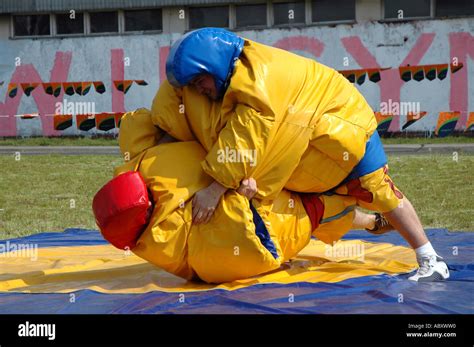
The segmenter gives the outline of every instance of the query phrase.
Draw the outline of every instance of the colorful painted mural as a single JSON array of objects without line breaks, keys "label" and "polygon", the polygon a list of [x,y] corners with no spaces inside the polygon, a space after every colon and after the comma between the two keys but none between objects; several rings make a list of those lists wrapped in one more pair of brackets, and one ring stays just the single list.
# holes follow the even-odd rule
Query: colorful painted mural
[{"label": "colorful painted mural", "polygon": [[[294,52],[319,61],[338,70],[361,91],[373,108],[379,123],[379,132],[384,133],[404,131],[428,131],[442,137],[454,131],[474,131],[474,83],[468,81],[474,79],[474,22],[469,19],[452,19],[394,23],[374,22],[350,25],[338,25],[337,30],[327,25],[295,29],[274,29],[239,32],[242,36]],[[181,36],[177,34],[162,34],[72,38],[64,39],[44,39],[0,40],[0,136],[50,136],[116,133],[120,118],[124,112],[141,107],[149,107],[161,81],[165,78],[165,63],[170,45]]]}]

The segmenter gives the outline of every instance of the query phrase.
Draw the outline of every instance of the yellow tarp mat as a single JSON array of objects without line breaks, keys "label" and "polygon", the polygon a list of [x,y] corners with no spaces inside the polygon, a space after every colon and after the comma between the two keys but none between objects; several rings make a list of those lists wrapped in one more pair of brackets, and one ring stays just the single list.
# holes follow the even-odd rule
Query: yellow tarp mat
[{"label": "yellow tarp mat", "polygon": [[233,290],[257,284],[272,283],[285,284],[299,282],[337,282],[352,278],[382,274],[396,274],[410,272],[416,268],[416,261],[414,253],[411,249],[386,243],[373,243],[356,240],[342,241],[332,248],[319,241],[311,240],[310,244],[295,259],[273,272],[247,279],[216,285],[186,281],[153,266],[131,253],[128,254],[109,245],[38,248],[37,259],[33,261],[29,258],[14,256],[4,253],[0,258],[0,292],[51,293],[66,293],[84,289],[89,289],[104,293],[143,293],[152,291],[181,292],[220,289]]}]

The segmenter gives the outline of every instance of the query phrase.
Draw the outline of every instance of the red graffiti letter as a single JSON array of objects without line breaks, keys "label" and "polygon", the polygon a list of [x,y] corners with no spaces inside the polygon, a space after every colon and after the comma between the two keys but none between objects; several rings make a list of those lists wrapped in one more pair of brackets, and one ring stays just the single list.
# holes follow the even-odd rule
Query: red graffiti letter
[{"label": "red graffiti letter", "polygon": [[[54,124],[52,115],[54,115],[56,102],[62,102],[64,94],[63,90],[57,98],[53,96],[46,94],[41,86],[38,86],[32,93],[40,115],[42,130],[44,136],[52,136],[60,134],[54,128]],[[5,97],[5,102],[0,104],[0,136],[17,136],[15,113],[17,114],[23,92],[19,84],[17,96],[13,98]],[[67,80],[72,57],[72,52],[57,52],[55,56],[54,65],[50,73],[50,82],[62,82]],[[38,72],[32,64],[27,64],[16,67],[11,79],[11,83],[41,83],[43,82]]]},{"label": "red graffiti letter", "polygon": [[[378,83],[381,91],[381,100],[386,102],[390,99],[394,102],[400,102],[400,91],[404,83],[400,78],[398,69],[393,68],[389,70],[383,71],[381,72],[382,80]],[[348,53],[352,55],[358,64],[363,68],[372,68],[381,67],[377,62],[375,58],[362,43],[359,37],[354,36],[344,38],[341,40]],[[420,35],[420,36],[409,53],[400,65],[418,65],[432,43],[435,35],[434,33],[425,33]],[[400,131],[400,118],[395,116],[388,131]]]},{"label": "red graffiti letter", "polygon": [[320,41],[318,39],[304,36],[295,36],[283,38],[279,40],[272,46],[290,51],[302,51],[310,53],[315,57],[319,57],[322,53],[324,49],[324,44]]},{"label": "red graffiti letter", "polygon": [[456,127],[457,131],[465,127],[467,122],[468,108],[468,57],[474,60],[474,36],[467,32],[449,33],[451,63],[453,63],[453,59],[456,58],[460,62],[464,64],[463,68],[454,74],[451,74],[450,105],[450,110],[455,111],[460,111],[461,115]]},{"label": "red graffiti letter", "polygon": [[114,81],[119,80],[124,80],[124,53],[123,49],[111,49],[111,62],[112,98],[112,112],[125,112],[124,99],[124,93],[117,90],[114,84]]}]

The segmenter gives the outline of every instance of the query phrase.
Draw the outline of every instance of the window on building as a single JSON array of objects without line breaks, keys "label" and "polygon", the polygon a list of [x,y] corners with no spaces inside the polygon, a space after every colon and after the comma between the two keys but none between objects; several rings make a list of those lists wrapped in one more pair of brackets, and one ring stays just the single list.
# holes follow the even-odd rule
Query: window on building
[{"label": "window on building", "polygon": [[191,29],[195,29],[205,27],[229,27],[229,6],[216,6],[214,7],[193,7],[189,8],[189,21]]},{"label": "window on building", "polygon": [[13,16],[13,26],[14,36],[37,36],[50,35],[51,32],[50,27],[50,18],[49,14],[43,14],[41,15],[17,15]]},{"label": "window on building", "polygon": [[355,0],[312,0],[312,22],[346,21],[351,20],[355,20]]},{"label": "window on building", "polygon": [[474,1],[470,0],[436,0],[436,17],[444,17],[465,16],[470,16],[474,15]]},{"label": "window on building", "polygon": [[63,35],[74,34],[84,34],[84,17],[82,13],[68,13],[66,14],[56,14],[56,30],[57,34]]},{"label": "window on building", "polygon": [[118,32],[118,12],[92,12],[89,14],[90,18],[90,33],[109,33]]},{"label": "window on building", "polygon": [[251,4],[247,5],[236,5],[236,26],[242,28],[242,27],[267,26],[267,9],[266,4]]},{"label": "window on building", "polygon": [[274,14],[274,25],[296,24],[305,23],[305,4],[302,0],[297,2],[293,2],[275,3],[273,4]]},{"label": "window on building", "polygon": [[389,19],[399,19],[401,20],[410,18],[425,17],[429,17],[431,14],[431,8],[430,6],[431,0],[399,0],[395,1],[391,0],[384,0],[384,18]]},{"label": "window on building", "polygon": [[155,31],[162,30],[162,9],[155,9],[153,10],[136,10],[124,11],[125,25],[125,31]]}]

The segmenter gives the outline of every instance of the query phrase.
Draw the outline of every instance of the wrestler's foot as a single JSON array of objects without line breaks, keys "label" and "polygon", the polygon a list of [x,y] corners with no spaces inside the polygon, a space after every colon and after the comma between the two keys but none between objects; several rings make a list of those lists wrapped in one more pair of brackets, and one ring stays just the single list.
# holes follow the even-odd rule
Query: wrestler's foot
[{"label": "wrestler's foot", "polygon": [[422,258],[418,260],[419,265],[419,269],[417,270],[416,274],[408,278],[409,280],[421,282],[427,282],[440,281],[448,279],[450,275],[448,268],[446,264],[442,259],[442,258],[436,255],[431,255]]},{"label": "wrestler's foot", "polygon": [[375,225],[373,229],[365,229],[369,232],[373,234],[380,235],[388,232],[395,229],[383,215],[379,213],[375,213]]}]

